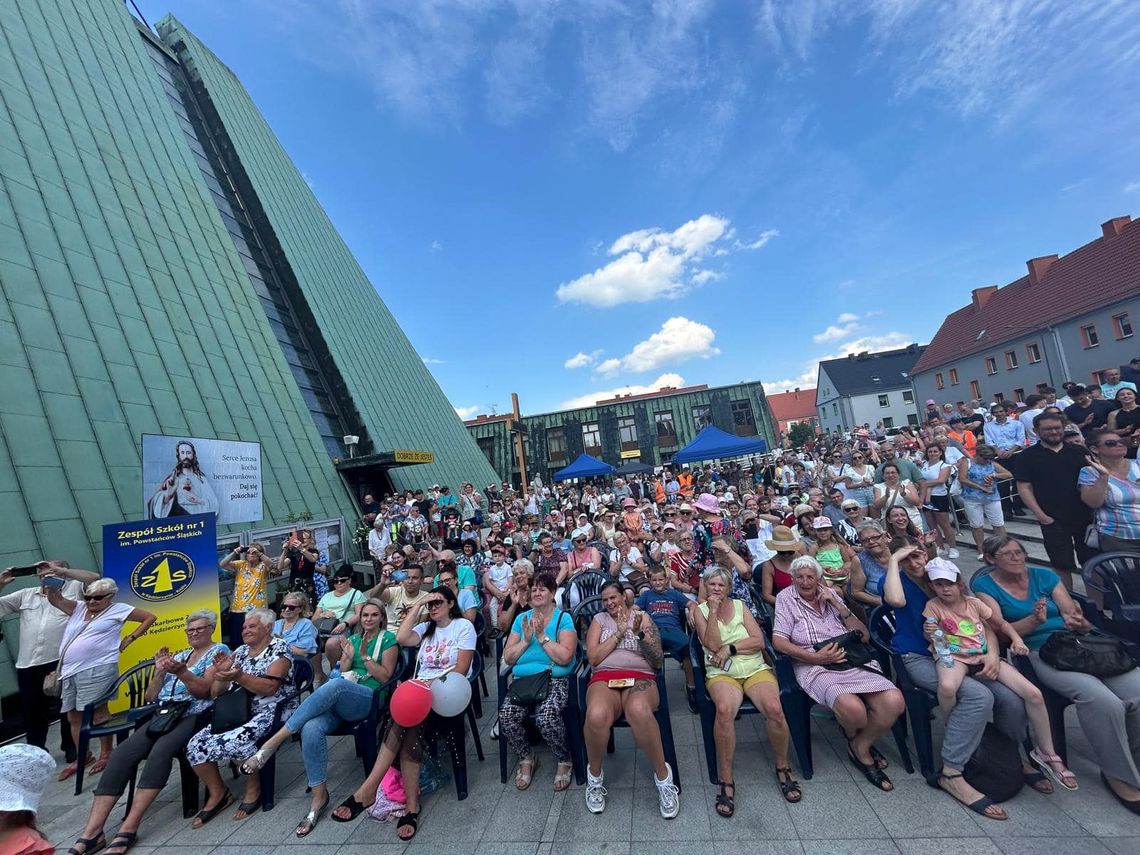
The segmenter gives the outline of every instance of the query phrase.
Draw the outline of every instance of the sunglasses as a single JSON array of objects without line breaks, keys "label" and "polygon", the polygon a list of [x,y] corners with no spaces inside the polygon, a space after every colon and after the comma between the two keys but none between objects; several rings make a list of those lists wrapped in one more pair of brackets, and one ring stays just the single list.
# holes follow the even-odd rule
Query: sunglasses
[{"label": "sunglasses", "polygon": [[347,584],[352,580],[349,578],[341,578],[335,578],[333,581],[334,584],[340,584],[344,583]]},{"label": "sunglasses", "polygon": [[301,606],[294,604],[283,604],[281,608],[282,611],[291,610],[298,610]]},{"label": "sunglasses", "polygon": [[1124,441],[1116,440],[1104,440],[1097,444],[1103,447],[1121,447],[1125,445]]},{"label": "sunglasses", "polygon": [[93,602],[102,600],[107,598],[111,596],[111,594],[102,594],[100,595],[84,595],[83,599],[88,602]]},{"label": "sunglasses", "polygon": [[426,607],[430,609],[445,605],[446,600],[442,599],[434,599],[426,603]]}]

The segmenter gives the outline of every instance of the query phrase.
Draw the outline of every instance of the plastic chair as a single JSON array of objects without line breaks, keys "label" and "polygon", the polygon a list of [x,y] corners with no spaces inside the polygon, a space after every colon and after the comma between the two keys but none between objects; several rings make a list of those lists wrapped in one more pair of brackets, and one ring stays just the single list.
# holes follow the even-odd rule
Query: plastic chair
[{"label": "plastic chair", "polygon": [[478,729],[475,711],[478,691],[477,680],[485,662],[477,649],[473,657],[471,675],[467,678],[472,685],[472,698],[463,714],[450,717],[437,716],[434,712],[429,714],[428,725],[437,734],[432,750],[438,759],[439,736],[446,741],[450,755],[458,800],[465,800],[468,795],[467,762],[465,742],[467,722],[469,723],[479,760],[484,761],[485,757]]},{"label": "plastic chair", "polygon": [[578,604],[600,595],[601,589],[612,577],[599,571],[583,571],[573,576],[568,580],[564,594],[563,610],[570,610],[570,603],[573,598],[572,594],[576,593]]},{"label": "plastic chair", "polygon": [[[157,705],[145,703],[145,691],[154,674],[154,660],[147,660],[131,668],[120,676],[104,696],[85,706],[82,712],[77,749],[77,769],[75,781],[75,796],[82,791],[85,769],[84,761],[87,756],[91,740],[107,736],[113,736],[117,744],[123,742],[142,718],[155,709]],[[95,725],[94,718],[96,709],[117,699],[125,687],[128,709],[112,715],[105,721]],[[133,780],[130,785],[130,797],[133,797]]]},{"label": "plastic chair", "polygon": [[[568,702],[563,712],[572,765],[576,783],[580,786],[585,783],[585,766],[580,762],[584,753],[584,745],[577,751],[574,743],[582,743],[582,731],[583,725],[582,712],[579,707],[577,690],[569,692]],[[508,777],[508,756],[509,750],[506,739],[500,732],[499,743],[500,777],[501,783],[506,784]],[[500,710],[508,692],[508,678],[514,669],[508,668],[504,673],[501,669],[498,676],[498,706]],[[536,712],[532,709],[527,712],[526,726],[533,745],[541,739],[533,723]],[[580,647],[574,665],[575,671],[584,654]],[[567,678],[572,681],[576,679],[574,671]]]},{"label": "plastic chair", "polygon": [[352,722],[343,722],[327,735],[332,736],[352,735],[354,739],[356,754],[361,760],[366,778],[375,763],[379,748],[378,732],[386,714],[391,695],[399,682],[403,664],[399,658],[392,676],[377,689],[373,690],[369,712],[364,719]]},{"label": "plastic chair", "polygon": [[[477,635],[477,649],[485,661],[490,652],[490,648],[487,636],[487,622],[481,608],[477,613],[473,624]],[[477,676],[483,699],[489,697],[489,689],[484,671],[480,671]],[[476,716],[482,718],[482,705],[480,699],[476,703]]]},{"label": "plastic chair", "polygon": [[1099,593],[1104,612],[1105,623],[1096,622],[1102,627],[1132,641],[1140,641],[1140,554],[1129,552],[1109,552],[1095,556],[1082,567],[1082,576],[1087,590]]},{"label": "plastic chair", "polygon": [[[314,674],[310,662],[306,659],[295,659],[294,664],[293,689],[287,692],[276,705],[273,721],[261,740],[257,741],[259,746],[284,724],[284,711],[291,701],[298,699],[306,692],[312,692]],[[278,751],[268,758],[259,773],[262,811],[272,810],[275,804],[275,774]]]},{"label": "plastic chair", "polygon": [[584,639],[594,616],[604,610],[601,595],[591,597],[579,603],[571,612],[575,628],[580,640]]}]

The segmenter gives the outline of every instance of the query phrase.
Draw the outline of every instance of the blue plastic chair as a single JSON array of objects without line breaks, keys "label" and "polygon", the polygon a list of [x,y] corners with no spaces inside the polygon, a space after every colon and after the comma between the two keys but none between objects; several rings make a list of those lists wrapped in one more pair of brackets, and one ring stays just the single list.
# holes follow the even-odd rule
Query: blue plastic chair
[{"label": "blue plastic chair", "polygon": [[331,736],[353,735],[357,757],[361,759],[365,776],[369,774],[376,760],[379,749],[379,729],[386,716],[391,695],[400,680],[406,663],[401,660],[405,652],[401,649],[392,676],[378,688],[374,690],[368,714],[364,719],[353,722],[343,722],[328,735]]}]

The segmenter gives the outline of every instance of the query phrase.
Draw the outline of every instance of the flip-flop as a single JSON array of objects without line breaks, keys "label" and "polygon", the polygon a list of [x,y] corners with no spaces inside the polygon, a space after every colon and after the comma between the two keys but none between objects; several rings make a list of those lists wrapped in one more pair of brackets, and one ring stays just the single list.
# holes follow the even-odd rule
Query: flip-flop
[{"label": "flip-flop", "polygon": [[93,855],[107,846],[104,833],[100,833],[97,837],[91,838],[80,838],[76,840],[75,845],[81,845],[84,847],[82,853],[73,846],[67,850],[67,855]]},{"label": "flip-flop", "polygon": [[[260,809],[261,805],[260,797],[253,802],[240,802],[233,818],[234,821],[243,821]],[[238,817],[237,813],[243,813],[246,815]]]},{"label": "flip-flop", "polygon": [[114,835],[112,840],[107,849],[108,853],[110,849],[118,849],[118,855],[125,855],[135,843],[137,839],[137,833],[119,831]]},{"label": "flip-flop", "polygon": [[213,819],[219,814],[233,804],[234,798],[232,794],[228,792],[219,803],[212,808],[204,809],[198,812],[193,822],[198,822],[197,826],[192,823],[191,827],[195,829],[202,827]]},{"label": "flip-flop", "polygon": [[[331,816],[334,821],[341,822],[349,822],[355,820],[368,806],[356,800],[355,794],[352,794],[341,803],[334,811]],[[341,808],[347,808],[350,812],[350,816],[346,817],[338,816],[335,811]]]},{"label": "flip-flop", "polygon": [[101,754],[91,767],[88,774],[97,774],[102,772],[106,767],[110,758],[110,754]]},{"label": "flip-flop", "polygon": [[[78,773],[78,764],[73,762],[65,766],[59,773],[57,779],[59,781],[64,781]],[[95,760],[94,755],[88,754],[83,766],[91,764]]]}]

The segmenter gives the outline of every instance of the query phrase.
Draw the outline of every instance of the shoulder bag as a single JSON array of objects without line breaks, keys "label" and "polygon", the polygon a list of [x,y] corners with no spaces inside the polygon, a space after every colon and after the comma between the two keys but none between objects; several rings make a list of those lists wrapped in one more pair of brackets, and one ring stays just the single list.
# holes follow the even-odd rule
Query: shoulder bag
[{"label": "shoulder bag", "polygon": [[1039,650],[1041,660],[1047,665],[1060,671],[1070,671],[1083,673],[1102,679],[1121,675],[1135,668],[1137,664],[1120,639],[1106,635],[1080,634],[1065,629],[1052,634]]},{"label": "shoulder bag", "polygon": [[344,622],[349,611],[353,608],[356,603],[350,601],[343,611],[339,619],[335,617],[324,617],[312,622],[317,630],[319,637],[326,639],[333,634],[333,629],[340,623]]},{"label": "shoulder bag", "polygon": [[[370,675],[361,676],[354,670],[350,669],[348,672],[340,671],[340,678],[356,684]],[[370,655],[372,662],[379,662],[376,655],[384,634],[384,630],[381,630],[374,639]],[[363,634],[362,637],[362,644],[363,642]]]},{"label": "shoulder bag", "polygon": [[[508,690],[508,698],[512,704],[522,707],[533,707],[545,701],[549,695],[552,679],[552,668],[547,668],[537,674],[515,678],[511,683]],[[560,629],[562,618],[566,613],[562,611],[559,616],[555,637]]]},{"label": "shoulder bag", "polygon": [[857,631],[853,630],[840,635],[813,644],[813,649],[817,651],[831,644],[836,644],[844,650],[846,655],[845,661],[821,666],[829,670],[844,671],[855,667],[879,673],[878,669],[870,667],[871,663],[878,662],[874,649],[862,640],[861,634]]}]

